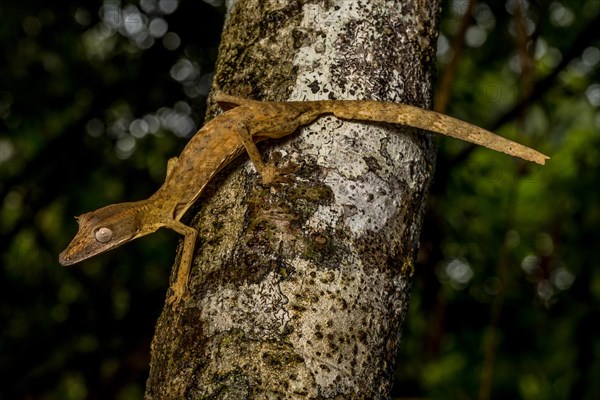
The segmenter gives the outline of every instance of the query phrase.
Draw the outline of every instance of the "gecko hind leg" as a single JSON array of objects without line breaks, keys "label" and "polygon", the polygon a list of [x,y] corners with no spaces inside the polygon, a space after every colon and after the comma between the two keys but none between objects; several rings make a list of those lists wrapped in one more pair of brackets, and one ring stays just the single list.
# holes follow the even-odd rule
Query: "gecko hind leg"
[{"label": "gecko hind leg", "polygon": [[272,163],[266,163],[264,162],[256,145],[253,140],[252,135],[247,128],[245,124],[239,122],[237,131],[247,153],[257,172],[260,174],[263,184],[268,185],[275,183],[281,183],[290,181],[289,177],[283,176],[289,172],[278,168]]}]

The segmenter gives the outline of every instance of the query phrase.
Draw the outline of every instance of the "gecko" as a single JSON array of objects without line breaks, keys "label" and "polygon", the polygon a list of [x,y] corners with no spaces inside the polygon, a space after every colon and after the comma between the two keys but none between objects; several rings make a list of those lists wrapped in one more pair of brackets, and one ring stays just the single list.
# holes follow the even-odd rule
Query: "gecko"
[{"label": "gecko", "polygon": [[328,100],[277,102],[251,100],[217,92],[213,97],[224,112],[206,123],[189,141],[179,156],[168,160],[165,181],[159,189],[147,199],[110,205],[77,217],[78,231],[68,246],[59,256],[60,265],[68,266],[115,248],[164,227],[183,235],[183,247],[179,266],[167,302],[173,304],[181,301],[187,289],[187,283],[198,233],[195,229],[180,222],[183,216],[201,194],[208,183],[215,175],[245,150],[265,185],[277,181],[279,173],[273,164],[264,162],[256,146],[261,140],[282,138],[295,132],[299,127],[310,124],[322,116],[329,115],[348,121],[387,123],[405,125],[453,137],[543,165],[549,157],[537,151],[476,126],[452,117],[417,107],[398,103],[363,100]]}]

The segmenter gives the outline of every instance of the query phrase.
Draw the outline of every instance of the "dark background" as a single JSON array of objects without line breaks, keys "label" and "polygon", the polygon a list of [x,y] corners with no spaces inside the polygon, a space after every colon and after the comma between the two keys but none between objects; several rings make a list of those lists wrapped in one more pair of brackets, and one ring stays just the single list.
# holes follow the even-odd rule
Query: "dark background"
[{"label": "dark background", "polygon": [[[483,2],[470,9],[467,2],[444,2],[436,108],[536,148],[552,157],[547,166],[538,167],[456,141],[441,139],[437,170],[424,227],[409,316],[403,332],[394,393],[398,398],[483,399],[489,391],[492,399],[600,399],[600,266],[596,248],[600,243],[600,39],[595,29],[600,25],[600,1],[567,2]],[[36,1],[0,2],[0,399],[141,399],[148,370],[150,341],[164,298],[179,236],[164,230],[72,267],[60,267],[56,258],[78,229],[73,216],[113,203],[146,198],[163,182],[167,160],[178,153],[202,121],[225,10],[198,0],[89,1]]]}]

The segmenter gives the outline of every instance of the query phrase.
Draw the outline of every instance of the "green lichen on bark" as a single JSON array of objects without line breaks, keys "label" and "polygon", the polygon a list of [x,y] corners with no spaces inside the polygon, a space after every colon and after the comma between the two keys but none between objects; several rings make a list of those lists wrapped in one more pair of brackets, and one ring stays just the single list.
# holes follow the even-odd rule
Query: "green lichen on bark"
[{"label": "green lichen on bark", "polygon": [[[295,75],[293,63],[294,49],[294,37],[289,33],[298,25],[298,21],[302,16],[302,9],[300,1],[278,2],[254,0],[245,2],[243,6],[237,6],[230,15],[223,36],[229,39],[222,42],[219,51],[219,57],[215,80],[223,89],[229,89],[230,94],[237,94],[248,97],[254,97],[269,92],[273,98],[286,98],[294,83]],[[277,68],[271,67],[277,64]]]}]

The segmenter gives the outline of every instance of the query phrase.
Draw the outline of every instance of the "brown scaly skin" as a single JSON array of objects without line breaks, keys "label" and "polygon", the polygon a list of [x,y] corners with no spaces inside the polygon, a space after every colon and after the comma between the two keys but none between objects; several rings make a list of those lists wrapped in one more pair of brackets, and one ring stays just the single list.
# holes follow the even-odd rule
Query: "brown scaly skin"
[{"label": "brown scaly skin", "polygon": [[263,162],[255,143],[267,139],[279,138],[292,134],[299,127],[310,123],[324,115],[332,115],[343,120],[384,122],[411,126],[453,137],[543,165],[548,157],[532,149],[460,120],[420,108],[402,104],[373,101],[352,101],[334,100],[295,102],[263,102],[244,99],[216,92],[214,99],[227,111],[208,122],[192,137],[178,158],[169,160],[165,182],[150,198],[140,201],[110,205],[77,217],[79,228],[78,232],[67,248],[59,255],[59,262],[63,265],[70,265],[84,260],[151,233],[162,227],[171,228],[185,237],[182,258],[169,302],[174,303],[180,301],[185,293],[197,235],[196,230],[180,222],[181,218],[202,192],[206,185],[214,175],[245,150],[262,178],[263,183],[267,184],[276,179],[277,172],[273,166]]}]

